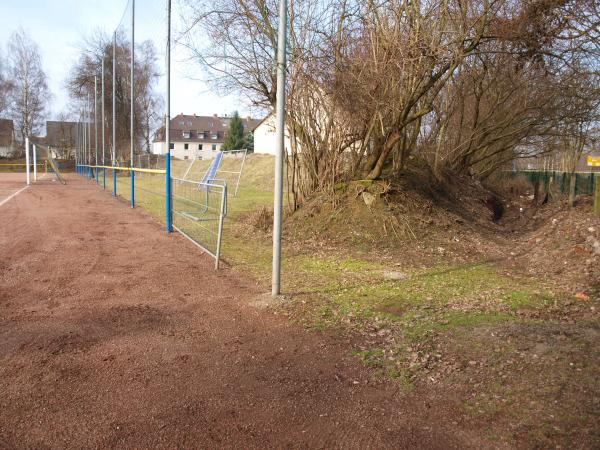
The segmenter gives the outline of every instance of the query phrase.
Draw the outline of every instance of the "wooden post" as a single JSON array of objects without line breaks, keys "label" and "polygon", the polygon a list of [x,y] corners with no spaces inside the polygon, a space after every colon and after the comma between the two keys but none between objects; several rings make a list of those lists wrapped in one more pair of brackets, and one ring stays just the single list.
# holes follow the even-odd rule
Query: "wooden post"
[{"label": "wooden post", "polygon": [[576,194],[577,181],[577,177],[576,173],[572,172],[570,175],[569,182],[568,204],[569,207],[573,207],[574,205]]},{"label": "wooden post", "polygon": [[534,204],[538,205],[539,200],[540,182],[540,176],[539,172],[535,172],[534,175]]},{"label": "wooden post", "polygon": [[595,176],[595,183],[594,204],[594,215],[598,217],[600,217],[600,177],[598,174],[594,174]]}]

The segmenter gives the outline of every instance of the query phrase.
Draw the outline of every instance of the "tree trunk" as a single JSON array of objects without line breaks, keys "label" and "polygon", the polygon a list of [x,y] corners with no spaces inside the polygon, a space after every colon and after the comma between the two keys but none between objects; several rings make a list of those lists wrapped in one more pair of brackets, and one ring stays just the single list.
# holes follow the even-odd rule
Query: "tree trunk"
[{"label": "tree trunk", "polygon": [[372,169],[369,173],[366,178],[370,180],[374,180],[380,177],[383,171],[384,166],[388,156],[400,139],[402,135],[396,131],[390,135],[386,141],[382,151],[376,163]]},{"label": "tree trunk", "polygon": [[594,212],[595,216],[600,217],[600,178],[599,174],[595,174],[595,184],[594,205]]},{"label": "tree trunk", "polygon": [[576,193],[576,187],[577,177],[575,173],[571,173],[570,175],[568,203],[569,208],[574,206],[574,204]]}]

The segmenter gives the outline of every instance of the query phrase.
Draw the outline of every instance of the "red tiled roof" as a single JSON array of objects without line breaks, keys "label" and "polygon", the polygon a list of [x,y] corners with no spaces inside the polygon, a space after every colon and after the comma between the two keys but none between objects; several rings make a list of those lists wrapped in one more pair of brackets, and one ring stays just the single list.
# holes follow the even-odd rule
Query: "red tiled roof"
[{"label": "red tiled roof", "polygon": [[[170,124],[170,132],[172,141],[199,142],[222,142],[229,125],[230,117],[206,116],[186,115],[180,114],[171,119]],[[245,118],[241,118],[243,123],[245,132],[252,132],[261,121],[260,119]],[[157,131],[155,138],[155,142],[164,140],[164,127]],[[185,137],[184,133],[189,133],[189,137]],[[217,135],[216,139],[213,139],[213,135]]]}]

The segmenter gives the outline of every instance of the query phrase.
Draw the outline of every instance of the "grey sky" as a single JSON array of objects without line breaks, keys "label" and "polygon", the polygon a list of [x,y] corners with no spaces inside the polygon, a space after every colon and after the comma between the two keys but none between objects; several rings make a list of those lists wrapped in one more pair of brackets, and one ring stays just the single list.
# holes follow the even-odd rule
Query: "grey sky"
[{"label": "grey sky", "polygon": [[[78,54],[78,46],[85,35],[99,28],[111,33],[120,21],[127,4],[126,0],[0,0],[0,46],[2,54],[6,54],[6,43],[11,33],[20,26],[35,40],[40,47],[44,69],[49,77],[49,84],[54,97],[51,107],[51,117],[55,117],[60,112],[67,109],[68,98],[64,85],[66,77]],[[206,115],[231,113],[235,109],[244,115],[248,112],[247,108],[234,97],[220,97],[211,92],[205,83],[190,78],[198,79],[204,76],[199,67],[189,63],[184,63],[184,56],[181,49],[174,48],[172,63],[172,97],[171,108],[172,116],[181,113]],[[136,41],[153,39],[159,54],[159,66],[164,67],[166,0],[136,0]],[[123,20],[123,26],[129,34],[131,17],[128,13]],[[159,84],[160,89],[164,89],[164,77]],[[174,19],[178,16],[174,5]]]}]

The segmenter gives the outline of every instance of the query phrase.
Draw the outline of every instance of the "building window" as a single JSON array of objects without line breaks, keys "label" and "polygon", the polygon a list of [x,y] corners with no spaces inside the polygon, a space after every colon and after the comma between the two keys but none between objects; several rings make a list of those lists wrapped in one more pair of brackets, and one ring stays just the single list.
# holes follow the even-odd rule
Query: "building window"
[{"label": "building window", "polygon": [[203,145],[202,144],[198,144],[198,150],[203,150]]},{"label": "building window", "polygon": [[184,155],[184,160],[188,160],[189,157],[186,155],[185,157]]},{"label": "building window", "polygon": [[170,143],[169,147],[170,149],[174,149],[174,143]]},{"label": "building window", "polygon": [[191,137],[191,132],[189,131],[183,131],[183,138],[188,139]]},{"label": "building window", "polygon": [[212,151],[216,151],[217,150],[217,146],[216,144],[212,144]]},{"label": "building window", "polygon": [[219,139],[218,138],[218,133],[213,133],[211,137],[213,140]]},{"label": "building window", "polygon": [[189,144],[185,143],[184,145],[184,149],[187,150],[188,150],[189,146]]}]

